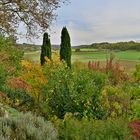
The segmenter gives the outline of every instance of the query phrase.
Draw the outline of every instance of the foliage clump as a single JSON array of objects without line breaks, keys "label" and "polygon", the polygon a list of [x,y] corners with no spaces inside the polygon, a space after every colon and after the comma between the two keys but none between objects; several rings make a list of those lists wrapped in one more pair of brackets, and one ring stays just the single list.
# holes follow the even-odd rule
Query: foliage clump
[{"label": "foliage clump", "polygon": [[41,61],[41,65],[43,65],[46,61],[45,57],[46,57],[51,60],[51,45],[50,40],[48,34],[49,33],[44,33],[43,39],[43,43],[41,47],[41,55],[40,59]]},{"label": "foliage clump", "polygon": [[134,74],[135,80],[140,83],[140,64],[138,65],[136,65],[136,70]]},{"label": "foliage clump", "polygon": [[11,39],[7,37],[7,38],[3,36],[0,36],[0,58],[1,56],[0,63],[0,91],[3,85],[4,85],[6,80],[8,77],[16,75],[18,70],[20,70],[21,66],[21,62],[20,64],[22,57],[23,59],[23,53],[20,49],[15,47],[14,45],[13,47],[13,43]]},{"label": "foliage clump", "polygon": [[92,72],[88,70],[81,70],[77,72],[75,72],[70,69],[66,67],[65,63],[60,63],[59,65],[55,64],[48,65],[45,65],[44,70],[46,72],[46,76],[48,80],[48,84],[45,85],[42,91],[44,93],[42,93],[44,100],[43,104],[46,108],[46,113],[50,116],[56,115],[57,117],[62,118],[63,118],[66,113],[69,112],[74,113],[78,116],[77,117],[81,118],[85,116],[96,118],[101,118],[103,114],[99,104],[99,97],[102,89],[105,84],[106,78],[106,76],[97,72]]},{"label": "foliage clump", "polygon": [[59,139],[63,139],[78,140],[116,140],[122,140],[126,139],[128,140],[132,140],[131,133],[131,132],[128,127],[128,120],[122,118],[103,120],[105,121],[84,118],[80,120],[75,119],[72,114],[68,113],[69,114],[66,114],[64,119],[63,121],[59,119],[55,118],[53,120],[58,130],[59,135]]},{"label": "foliage clump", "polygon": [[65,61],[70,68],[71,66],[71,43],[69,34],[66,27],[63,27],[61,34],[61,38],[60,53],[60,59]]},{"label": "foliage clump", "polygon": [[125,81],[129,80],[129,76],[128,75],[121,67],[119,63],[119,62],[116,61],[115,63],[113,54],[111,54],[109,59],[106,60],[105,66],[101,66],[101,62],[100,61],[94,62],[89,61],[88,64],[88,68],[91,70],[98,71],[104,73],[108,75],[108,78],[109,82],[112,82],[110,83],[116,85],[124,82]]},{"label": "foliage clump", "polygon": [[8,118],[0,117],[0,127],[1,125],[0,134],[0,138],[10,140],[15,140],[13,139],[20,140],[52,140],[56,140],[57,138],[57,132],[55,128],[53,127],[52,123],[44,121],[44,119],[40,117],[33,116],[31,113],[26,113],[28,114],[22,114],[17,117],[12,117]]},{"label": "foliage clump", "polygon": [[130,107],[130,101],[131,97],[129,91],[127,94],[126,91],[120,86],[117,87],[113,86],[106,86],[102,91],[102,95],[100,97],[101,105],[104,110],[106,113],[105,118],[111,117],[115,118],[123,116],[123,117],[127,117],[129,113]]}]

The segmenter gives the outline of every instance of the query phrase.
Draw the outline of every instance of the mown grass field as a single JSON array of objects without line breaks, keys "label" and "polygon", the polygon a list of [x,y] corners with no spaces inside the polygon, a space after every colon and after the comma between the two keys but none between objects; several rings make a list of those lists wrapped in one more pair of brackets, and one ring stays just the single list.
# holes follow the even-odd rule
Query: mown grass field
[{"label": "mown grass field", "polygon": [[[121,65],[122,66],[126,69],[130,69],[132,70],[134,69],[136,64],[140,63],[140,52],[138,51],[115,51],[115,52],[113,51],[111,52],[107,50],[103,50],[89,49],[80,49],[79,53],[74,51],[76,50],[72,49],[72,62],[78,61],[79,62],[88,63],[90,61],[101,61],[101,64],[104,64],[106,60],[106,59],[110,57],[110,53],[111,54],[114,56],[115,60],[119,61]],[[37,52],[26,52],[24,56],[25,58],[30,59],[36,61],[40,61],[40,51],[35,51]]]},{"label": "mown grass field", "polygon": [[115,59],[120,60],[135,61],[140,61],[140,52],[136,51],[119,51],[113,52],[115,51],[110,52],[112,51],[103,50],[99,51],[98,50],[92,51],[94,50],[89,51],[89,49],[85,50],[86,49],[81,49],[81,51],[79,52],[73,52],[73,53],[72,57],[73,61],[77,59],[80,61],[84,62],[93,61],[105,61],[108,57],[109,59],[110,54],[112,53],[114,55]]}]

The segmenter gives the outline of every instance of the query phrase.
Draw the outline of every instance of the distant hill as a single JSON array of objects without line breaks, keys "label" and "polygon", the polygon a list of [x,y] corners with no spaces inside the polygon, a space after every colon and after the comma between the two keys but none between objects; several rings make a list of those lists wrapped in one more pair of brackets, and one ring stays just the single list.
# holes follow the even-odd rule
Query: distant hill
[{"label": "distant hill", "polygon": [[[26,52],[31,51],[36,51],[41,50],[41,45],[29,44],[24,43],[22,44],[16,44],[19,48]],[[58,45],[52,45],[52,49],[56,50],[60,48],[60,46]]]},{"label": "distant hill", "polygon": [[77,46],[72,46],[72,48],[77,49],[87,48],[91,45],[81,45]]},{"label": "distant hill", "polygon": [[73,48],[83,49],[81,48],[86,48],[91,49],[89,48],[94,49],[103,49],[118,50],[124,51],[127,50],[135,50],[140,51],[140,43],[138,42],[131,41],[127,42],[123,42],[111,43],[106,42],[98,43],[94,43],[90,45],[82,45],[76,46]]},{"label": "distant hill", "polygon": [[[77,49],[87,48],[90,49],[90,48],[93,49],[103,49],[118,50],[124,51],[127,50],[135,50],[140,51],[140,43],[138,42],[131,41],[127,42],[123,42],[111,43],[106,42],[98,43],[93,43],[89,45],[82,45],[76,46],[72,46],[72,48]],[[29,44],[24,43],[22,44],[17,44],[18,47],[22,49],[22,50],[27,52],[28,51],[37,51],[41,49],[41,45]],[[52,49],[55,50],[56,50],[60,49],[60,45],[52,45]]]}]

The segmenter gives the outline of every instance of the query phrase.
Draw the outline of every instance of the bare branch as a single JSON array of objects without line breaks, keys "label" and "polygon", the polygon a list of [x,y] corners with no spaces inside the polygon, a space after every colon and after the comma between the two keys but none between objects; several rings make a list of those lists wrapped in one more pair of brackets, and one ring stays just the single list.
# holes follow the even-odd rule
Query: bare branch
[{"label": "bare branch", "polygon": [[68,0],[0,0],[0,28],[9,33],[17,32],[17,29],[20,22],[24,23],[27,29],[27,33],[29,36],[32,35],[37,35],[38,31],[43,31],[47,29],[53,20],[55,20],[56,15],[55,15],[54,11],[64,2]]}]

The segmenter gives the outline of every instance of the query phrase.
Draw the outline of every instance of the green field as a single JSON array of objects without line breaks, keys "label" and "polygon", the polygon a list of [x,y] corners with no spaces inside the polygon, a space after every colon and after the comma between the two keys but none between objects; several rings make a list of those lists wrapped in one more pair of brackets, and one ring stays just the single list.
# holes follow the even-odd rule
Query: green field
[{"label": "green field", "polygon": [[36,51],[32,52],[25,52],[24,54],[24,58],[35,61],[39,61],[40,59],[40,51]]},{"label": "green field", "polygon": [[[73,62],[77,60],[81,62],[97,61],[100,60],[98,61],[103,61],[107,59],[110,55],[112,53],[117,60],[135,61],[138,62],[140,61],[140,52],[136,51],[122,51],[116,52],[100,51],[85,51],[85,48],[83,52],[83,50],[79,52],[74,52],[73,50],[72,55],[72,60]],[[40,51],[35,51],[37,52],[29,52],[25,53],[24,57],[32,60],[39,61],[40,53]]]},{"label": "green field", "polygon": [[110,55],[112,53],[117,60],[121,60],[134,61],[138,61],[136,62],[140,61],[140,52],[136,51],[120,51],[116,52],[102,51],[90,51],[92,52],[83,50],[79,52],[73,52],[72,58],[74,62],[74,60],[76,60],[84,62],[93,61],[99,61],[97,60],[103,61],[107,59]]},{"label": "green field", "polygon": [[[109,58],[110,54],[114,54],[113,55],[115,58],[115,60],[118,60],[122,66],[123,66],[127,69],[131,69],[132,70],[134,69],[136,64],[140,63],[140,52],[138,51],[122,51],[112,52],[105,50],[99,51],[95,49],[96,50],[92,49],[93,50],[87,49],[81,49],[80,52],[75,52],[73,49],[72,54],[72,62],[78,61],[81,62],[86,63],[90,61],[102,61],[102,65],[104,63],[107,58]],[[38,61],[39,63],[40,59],[40,51],[35,51],[37,52],[26,52],[24,56],[26,58],[31,60]]]}]

